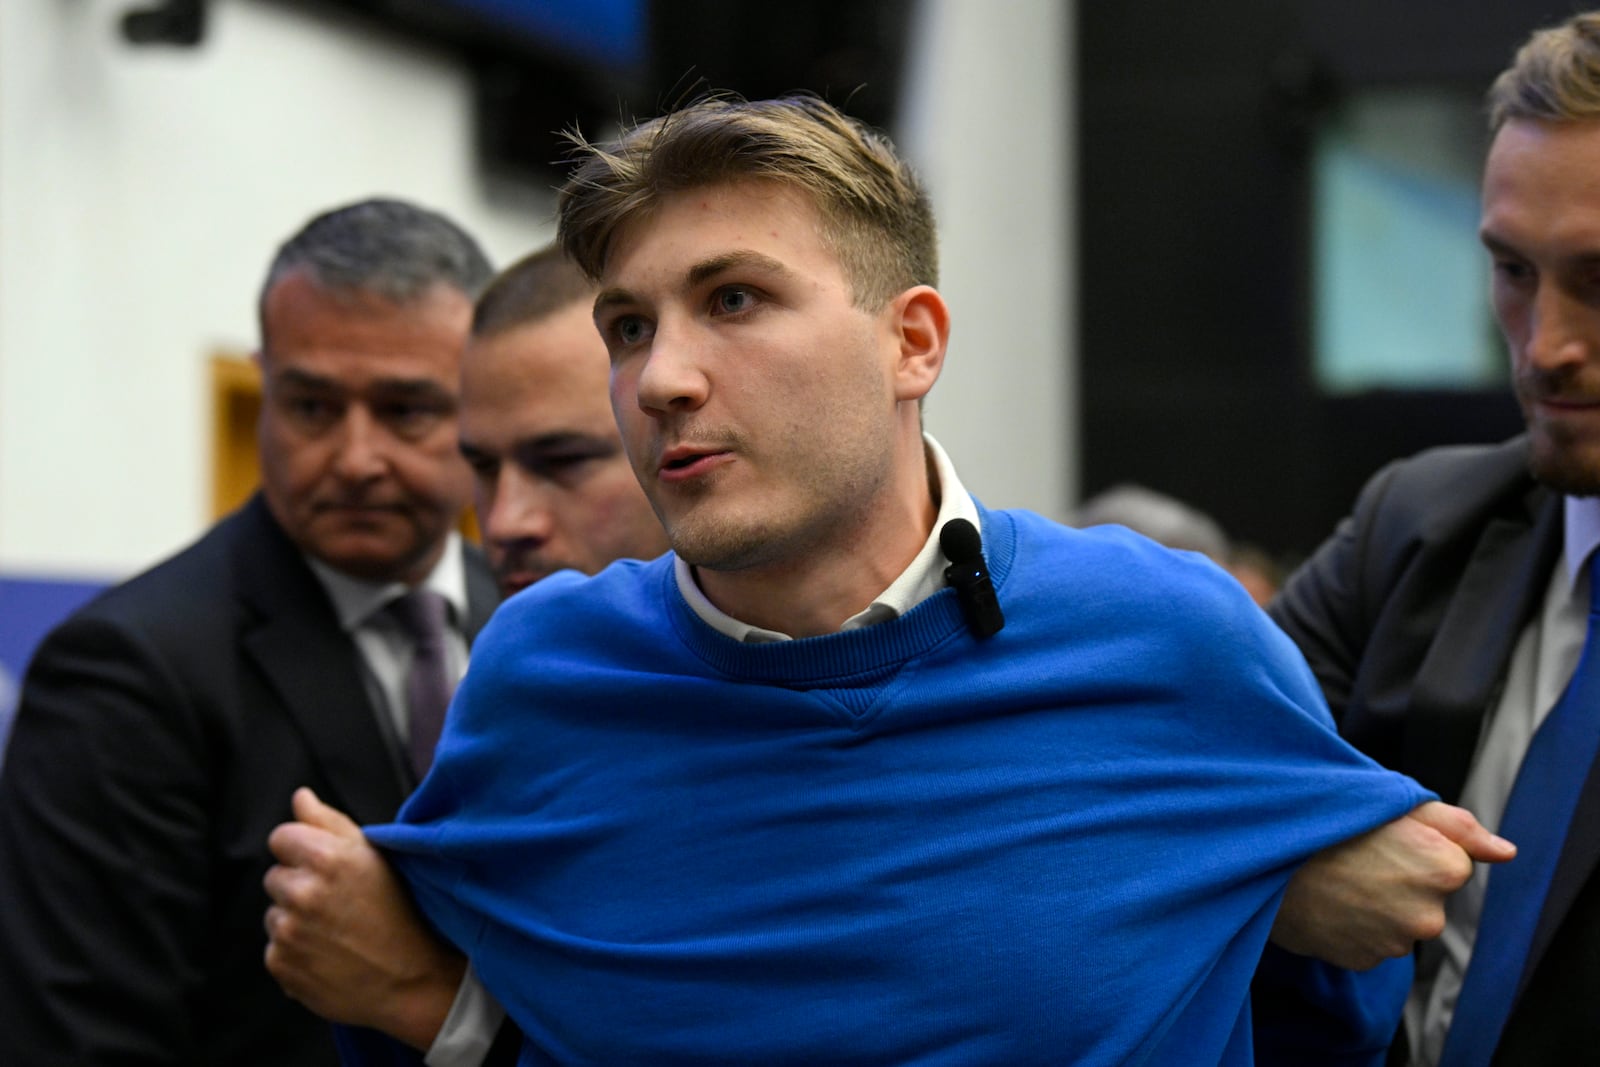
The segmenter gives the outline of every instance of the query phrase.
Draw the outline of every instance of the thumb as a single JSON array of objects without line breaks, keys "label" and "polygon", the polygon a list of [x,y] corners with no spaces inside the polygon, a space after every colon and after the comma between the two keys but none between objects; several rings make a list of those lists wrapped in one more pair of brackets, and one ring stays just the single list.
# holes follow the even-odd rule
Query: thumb
[{"label": "thumb", "polygon": [[1411,817],[1435,830],[1460,847],[1475,861],[1497,863],[1512,859],[1516,854],[1516,846],[1509,841],[1490,832],[1467,809],[1435,801],[1422,804],[1410,813]]},{"label": "thumb", "polygon": [[299,787],[292,797],[292,807],[295,818],[304,823],[324,830],[341,837],[362,836],[359,826],[343,812],[325,803],[308,787]]}]

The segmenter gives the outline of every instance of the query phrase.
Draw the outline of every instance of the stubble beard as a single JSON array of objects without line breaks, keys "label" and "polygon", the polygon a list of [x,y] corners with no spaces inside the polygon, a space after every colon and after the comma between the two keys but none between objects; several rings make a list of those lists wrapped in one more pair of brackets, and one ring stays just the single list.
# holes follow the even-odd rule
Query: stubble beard
[{"label": "stubble beard", "polygon": [[[794,481],[789,496],[800,504],[772,507],[757,499],[730,510],[704,498],[669,522],[659,505],[657,509],[675,554],[693,566],[725,573],[775,566],[801,566],[817,554],[842,552],[838,540],[861,526],[860,502],[876,499],[888,477],[885,465],[872,462],[889,454],[869,451],[867,455],[843,460],[837,455],[800,464],[801,471],[809,467],[826,469],[824,476]],[[693,490],[696,497],[709,498],[717,488],[712,483]]]},{"label": "stubble beard", "polygon": [[1527,428],[1527,463],[1529,471],[1537,481],[1561,493],[1576,496],[1600,496],[1600,440],[1585,432],[1583,426],[1540,417],[1538,403],[1541,397],[1567,395],[1583,392],[1574,372],[1541,372],[1524,370],[1517,375],[1516,390]]},{"label": "stubble beard", "polygon": [[1530,472],[1537,481],[1563,494],[1575,496],[1600,496],[1600,443],[1586,443],[1575,439],[1574,435],[1545,428],[1530,430],[1527,460]]}]

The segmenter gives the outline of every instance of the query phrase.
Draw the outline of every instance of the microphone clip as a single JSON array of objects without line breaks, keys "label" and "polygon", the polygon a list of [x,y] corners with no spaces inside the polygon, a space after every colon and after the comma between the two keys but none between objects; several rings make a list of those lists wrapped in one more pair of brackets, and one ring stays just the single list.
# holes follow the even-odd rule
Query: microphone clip
[{"label": "microphone clip", "polygon": [[940,529],[940,545],[944,554],[951,562],[944,572],[947,583],[955,589],[960,606],[969,628],[977,639],[987,639],[1004,627],[1004,618],[982,553],[980,537],[975,527],[965,519],[952,519]]}]

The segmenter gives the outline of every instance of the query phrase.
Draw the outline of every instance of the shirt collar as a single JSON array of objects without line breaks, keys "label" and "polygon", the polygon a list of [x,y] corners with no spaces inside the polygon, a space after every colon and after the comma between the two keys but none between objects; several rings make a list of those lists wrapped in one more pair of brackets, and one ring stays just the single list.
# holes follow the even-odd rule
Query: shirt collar
[{"label": "shirt collar", "polygon": [[[930,471],[940,502],[940,509],[930,534],[912,563],[866,608],[841,624],[841,631],[860,628],[893,619],[910,610],[945,586],[943,571],[948,562],[939,545],[938,532],[948,521],[963,517],[977,528],[981,526],[978,507],[964,487],[946,453],[930,434],[923,435]],[[680,594],[703,622],[732,639],[747,643],[756,643],[791,640],[791,635],[746,624],[722,612],[701,592],[689,564],[674,556],[675,577]]]},{"label": "shirt collar", "polygon": [[[330,597],[343,630],[351,632],[366,623],[372,616],[411,588],[400,582],[375,582],[353,577],[307,554],[306,560]],[[439,593],[444,596],[451,609],[451,616],[457,623],[466,617],[467,609],[464,567],[459,533],[453,530],[448,535],[444,550],[434,567],[419,586]]]}]

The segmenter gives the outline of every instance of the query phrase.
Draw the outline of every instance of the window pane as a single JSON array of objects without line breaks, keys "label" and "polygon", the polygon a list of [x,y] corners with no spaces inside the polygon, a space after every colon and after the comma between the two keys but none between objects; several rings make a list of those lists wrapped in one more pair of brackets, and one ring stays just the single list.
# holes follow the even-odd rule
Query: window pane
[{"label": "window pane", "polygon": [[1313,167],[1313,347],[1316,382],[1327,393],[1348,393],[1377,388],[1486,388],[1504,381],[1504,362],[1488,304],[1488,260],[1477,239],[1479,178],[1485,141],[1480,93],[1420,89],[1363,91],[1348,98],[1317,133]]}]

